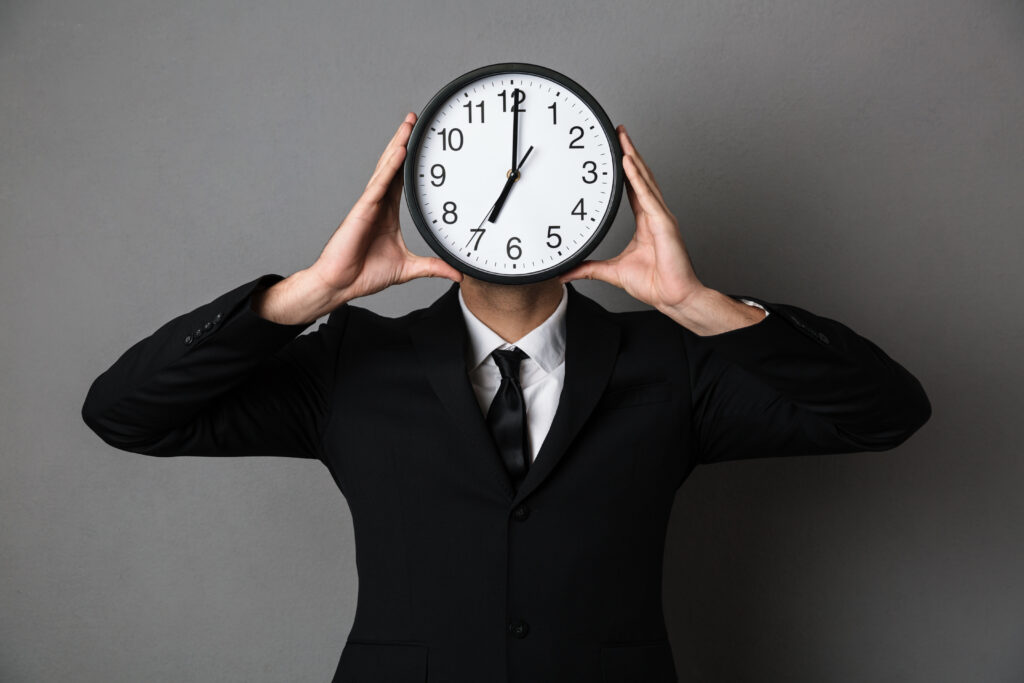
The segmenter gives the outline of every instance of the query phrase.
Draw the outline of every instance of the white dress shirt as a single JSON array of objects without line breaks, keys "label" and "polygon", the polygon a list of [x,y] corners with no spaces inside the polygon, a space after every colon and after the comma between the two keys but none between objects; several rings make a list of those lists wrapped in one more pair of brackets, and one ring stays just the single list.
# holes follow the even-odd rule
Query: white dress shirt
[{"label": "white dress shirt", "polygon": [[[494,350],[518,348],[527,354],[520,364],[520,383],[523,392],[530,443],[531,463],[535,459],[548,432],[558,405],[565,377],[565,343],[566,337],[565,316],[568,300],[567,287],[562,283],[562,296],[554,312],[539,325],[513,344],[506,341],[477,318],[467,307],[460,287],[458,296],[468,332],[469,342],[466,351],[466,366],[473,389],[482,412],[485,416],[501,382],[500,372],[491,355]],[[770,314],[764,307],[747,299],[739,299],[745,303],[765,310],[766,316]]]}]

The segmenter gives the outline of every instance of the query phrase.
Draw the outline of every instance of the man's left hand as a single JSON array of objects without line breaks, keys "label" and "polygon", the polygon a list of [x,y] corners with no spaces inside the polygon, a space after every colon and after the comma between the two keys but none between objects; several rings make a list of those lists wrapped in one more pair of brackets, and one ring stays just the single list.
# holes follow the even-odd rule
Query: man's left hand
[{"label": "man's left hand", "polygon": [[578,279],[598,279],[621,288],[636,299],[665,312],[685,310],[689,301],[695,301],[706,288],[696,276],[676,219],[667,206],[660,189],[649,168],[637,151],[623,125],[616,127],[623,152],[623,166],[626,176],[626,193],[636,221],[635,235],[620,254],[607,260],[586,260],[557,278],[562,282]]}]

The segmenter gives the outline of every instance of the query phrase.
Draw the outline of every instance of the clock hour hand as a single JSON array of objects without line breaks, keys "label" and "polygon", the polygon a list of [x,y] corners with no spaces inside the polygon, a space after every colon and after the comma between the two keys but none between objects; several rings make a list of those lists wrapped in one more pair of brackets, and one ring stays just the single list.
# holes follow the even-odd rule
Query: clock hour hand
[{"label": "clock hour hand", "polygon": [[507,180],[490,214],[488,221],[494,223],[496,221],[501,209],[507,198],[515,181],[520,178],[520,170],[533,149],[532,144],[519,162],[518,166],[513,168],[510,172]]}]

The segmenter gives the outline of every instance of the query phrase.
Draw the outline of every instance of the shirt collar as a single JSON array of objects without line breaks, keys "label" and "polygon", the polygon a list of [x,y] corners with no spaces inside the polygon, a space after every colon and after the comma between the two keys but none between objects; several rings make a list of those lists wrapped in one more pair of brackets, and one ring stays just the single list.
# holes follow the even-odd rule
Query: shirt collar
[{"label": "shirt collar", "polygon": [[555,310],[539,325],[513,344],[508,343],[476,317],[467,307],[460,287],[458,293],[459,302],[465,320],[469,338],[466,361],[468,371],[472,372],[496,349],[515,346],[523,351],[547,372],[551,372],[564,361],[565,351],[565,315],[568,299],[566,286],[563,282],[561,299]]}]

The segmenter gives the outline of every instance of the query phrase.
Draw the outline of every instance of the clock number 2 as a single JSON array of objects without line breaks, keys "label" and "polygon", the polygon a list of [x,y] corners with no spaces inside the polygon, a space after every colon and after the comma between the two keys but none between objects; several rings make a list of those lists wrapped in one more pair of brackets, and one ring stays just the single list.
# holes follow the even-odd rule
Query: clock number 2
[{"label": "clock number 2", "polygon": [[576,143],[583,139],[584,131],[582,127],[578,126],[573,126],[570,130],[570,134],[572,134],[576,131],[578,131],[578,135],[570,141],[569,146],[570,149],[583,149],[584,147],[582,144],[578,145]]},{"label": "clock number 2", "polygon": [[[461,149],[463,145],[463,136],[462,131],[458,128],[452,128],[450,131],[446,128],[436,132],[442,139],[442,149],[445,151],[449,149],[453,151],[457,151]],[[456,132],[457,134],[457,145],[456,142]]]}]

